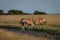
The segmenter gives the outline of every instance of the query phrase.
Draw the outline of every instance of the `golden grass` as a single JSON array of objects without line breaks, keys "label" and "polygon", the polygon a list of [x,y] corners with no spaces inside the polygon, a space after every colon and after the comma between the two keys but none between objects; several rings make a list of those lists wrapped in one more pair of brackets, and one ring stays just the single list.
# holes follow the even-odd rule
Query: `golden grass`
[{"label": "golden grass", "polygon": [[33,18],[34,20],[39,17],[45,18],[47,21],[47,25],[60,25],[60,15],[32,15],[34,16],[30,15],[0,15],[0,26],[1,24],[4,25],[2,24],[7,25],[7,24],[10,25],[19,25],[20,19],[23,18]]},{"label": "golden grass", "polygon": [[[23,18],[33,18],[34,20],[39,17],[45,18],[47,20],[47,24],[46,29],[48,28],[57,29],[60,31],[60,28],[57,26],[60,26],[60,15],[32,15],[34,16],[30,15],[0,15],[0,25],[6,25],[17,26],[21,26],[19,23],[20,19]],[[33,36],[31,35],[20,33],[13,32],[5,30],[0,29],[0,40],[48,40],[48,38],[38,37]],[[58,28],[53,28],[56,26]]]},{"label": "golden grass", "polygon": [[[0,25],[6,25],[17,26],[21,26],[19,23],[21,18],[33,18],[34,20],[39,17],[45,18],[47,21],[46,29],[47,28],[57,29],[60,30],[59,26],[60,28],[60,15],[0,15]],[[54,27],[56,28],[53,28]]]}]

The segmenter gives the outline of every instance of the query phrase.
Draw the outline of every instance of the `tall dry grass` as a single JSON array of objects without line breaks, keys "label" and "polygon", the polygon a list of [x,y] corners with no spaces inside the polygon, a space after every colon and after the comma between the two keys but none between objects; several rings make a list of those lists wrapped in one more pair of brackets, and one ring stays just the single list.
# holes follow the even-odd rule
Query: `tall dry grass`
[{"label": "tall dry grass", "polygon": [[[21,18],[31,18],[35,20],[37,18],[41,17],[46,19],[47,21],[46,28],[49,28],[56,29],[60,30],[60,15],[0,15],[0,25],[6,25],[17,26],[21,26],[20,23],[19,23]],[[51,28],[54,27],[56,28]]]},{"label": "tall dry grass", "polygon": [[51,27],[60,27],[60,15],[0,15],[0,25],[9,25],[16,26],[20,26],[20,22],[19,24],[21,18],[31,18],[35,20],[37,18],[41,17],[46,19],[47,21],[47,28],[48,26]]},{"label": "tall dry grass", "polygon": [[54,25],[60,25],[60,15],[32,15],[34,16],[30,15],[0,15],[0,24],[14,24],[12,25],[16,24],[14,25],[19,25],[19,23],[21,18],[31,18],[35,20],[36,18],[41,17],[46,19],[47,20],[47,24],[52,25],[56,24]]},{"label": "tall dry grass", "polygon": [[[19,24],[21,18],[31,18],[35,20],[36,18],[41,17],[46,19],[47,21],[46,29],[51,28],[52,29],[56,29],[60,31],[60,15],[0,15],[0,25],[3,25],[1,26],[5,25],[9,25],[18,27],[22,26]],[[48,40],[48,38],[43,38],[37,37],[30,35],[20,33],[10,32],[11,31],[1,30],[0,28],[0,40]]]}]

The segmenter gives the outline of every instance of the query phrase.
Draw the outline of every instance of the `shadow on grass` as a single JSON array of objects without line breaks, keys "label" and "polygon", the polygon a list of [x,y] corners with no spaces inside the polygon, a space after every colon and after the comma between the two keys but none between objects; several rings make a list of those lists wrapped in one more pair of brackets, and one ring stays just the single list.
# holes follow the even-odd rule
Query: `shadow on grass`
[{"label": "shadow on grass", "polygon": [[54,25],[50,24],[52,25],[47,25],[51,27],[51,26],[57,28],[55,27],[60,28],[60,25],[55,24],[57,25],[52,24]]},{"label": "shadow on grass", "polygon": [[17,27],[13,26],[8,25],[6,26],[1,26],[0,24],[0,28],[7,29],[14,29],[19,30],[23,28],[20,27],[18,27],[16,26]]}]

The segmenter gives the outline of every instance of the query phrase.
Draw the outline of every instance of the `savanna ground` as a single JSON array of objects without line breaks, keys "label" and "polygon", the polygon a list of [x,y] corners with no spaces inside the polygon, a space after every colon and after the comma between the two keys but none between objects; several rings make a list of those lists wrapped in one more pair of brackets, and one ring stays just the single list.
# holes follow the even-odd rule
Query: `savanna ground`
[{"label": "savanna ground", "polygon": [[[59,34],[60,35],[60,15],[33,15],[33,16],[32,15],[0,15],[0,40],[60,40],[59,38],[60,38],[60,36],[59,37],[57,37],[58,39],[53,38],[55,37],[55,34],[57,36]],[[44,27],[41,26],[40,28],[39,26],[33,26],[34,28],[30,30],[35,31],[40,33],[30,32],[30,31],[28,31],[29,33],[26,32],[22,32],[19,30],[20,29],[20,27],[23,27],[19,24],[21,18],[31,18],[35,20],[37,18],[39,17],[45,18],[47,20],[47,24]],[[41,33],[40,32],[44,32],[42,34],[43,34],[42,37],[41,36],[38,36],[38,34],[41,35]],[[43,35],[46,35],[43,37]],[[12,29],[14,29],[14,31]],[[37,35],[36,37],[35,35]],[[32,26],[31,27],[32,28]],[[47,32],[45,33],[45,32]],[[55,32],[53,33],[53,32]],[[34,29],[35,28],[35,29]],[[37,28],[37,29],[36,28]],[[42,29],[41,29],[42,28]],[[16,30],[15,29],[16,29]],[[18,29],[18,30],[17,30]],[[38,29],[39,29],[39,30]],[[51,35],[50,35],[51,34]],[[47,35],[47,36],[46,36]]]}]

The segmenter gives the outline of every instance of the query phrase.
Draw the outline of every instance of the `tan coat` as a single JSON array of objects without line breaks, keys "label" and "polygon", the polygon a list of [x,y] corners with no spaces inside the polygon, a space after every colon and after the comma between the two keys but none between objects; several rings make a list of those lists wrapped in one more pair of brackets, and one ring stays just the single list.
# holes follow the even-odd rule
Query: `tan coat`
[{"label": "tan coat", "polygon": [[21,20],[22,24],[21,22],[22,26],[24,24],[30,25],[34,25],[32,19],[30,18],[21,18],[24,20]]},{"label": "tan coat", "polygon": [[44,18],[37,18],[35,21],[35,25],[41,25],[39,24],[45,25],[46,21]]}]

